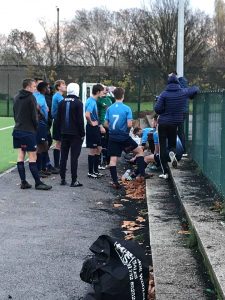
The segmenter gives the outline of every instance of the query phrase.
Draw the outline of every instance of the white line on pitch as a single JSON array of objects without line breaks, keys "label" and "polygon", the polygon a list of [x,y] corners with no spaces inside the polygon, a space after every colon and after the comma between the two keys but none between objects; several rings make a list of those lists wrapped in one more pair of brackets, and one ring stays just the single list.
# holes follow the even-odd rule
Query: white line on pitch
[{"label": "white line on pitch", "polygon": [[6,130],[7,129],[15,127],[14,126],[13,124],[12,126],[4,127],[5,128],[0,128],[0,131]]}]

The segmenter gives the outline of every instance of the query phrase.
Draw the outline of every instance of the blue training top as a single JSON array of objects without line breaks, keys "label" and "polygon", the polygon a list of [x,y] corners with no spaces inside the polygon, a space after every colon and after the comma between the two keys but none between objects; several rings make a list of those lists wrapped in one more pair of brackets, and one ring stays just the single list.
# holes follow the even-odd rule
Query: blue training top
[{"label": "blue training top", "polygon": [[144,128],[142,131],[142,144],[143,144],[147,143],[148,139],[148,135],[150,132],[154,132],[155,130],[155,128],[150,128],[152,127],[148,128]]},{"label": "blue training top", "polygon": [[124,141],[128,139],[129,137],[129,133],[130,129],[127,125],[127,121],[132,120],[132,113],[131,108],[121,102],[116,102],[113,104],[107,109],[105,119],[109,124],[109,135],[111,140],[120,141]]},{"label": "blue training top", "polygon": [[59,104],[64,98],[61,94],[62,93],[57,92],[53,95],[52,100],[52,104],[51,113],[53,118],[56,119],[57,117],[58,108]]},{"label": "blue training top", "polygon": [[86,102],[85,107],[85,112],[89,112],[90,113],[91,121],[97,121],[99,120],[98,116],[97,101],[95,98],[91,97],[89,97]]},{"label": "blue training top", "polygon": [[48,108],[46,100],[44,95],[38,92],[35,92],[34,95],[36,99],[37,103],[40,107],[41,112],[44,116],[47,121],[48,119]]}]

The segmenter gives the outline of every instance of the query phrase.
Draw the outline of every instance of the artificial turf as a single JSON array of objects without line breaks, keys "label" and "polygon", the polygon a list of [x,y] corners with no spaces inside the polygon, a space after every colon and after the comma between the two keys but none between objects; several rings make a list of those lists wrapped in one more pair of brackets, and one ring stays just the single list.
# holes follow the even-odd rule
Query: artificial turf
[{"label": "artificial turf", "polygon": [[[13,126],[12,128],[4,129],[5,130],[0,130],[0,172],[4,171],[13,166],[16,164],[17,155],[17,151],[13,149],[12,138],[12,134]],[[14,125],[14,121],[13,118],[0,117],[0,129],[10,126]]]}]

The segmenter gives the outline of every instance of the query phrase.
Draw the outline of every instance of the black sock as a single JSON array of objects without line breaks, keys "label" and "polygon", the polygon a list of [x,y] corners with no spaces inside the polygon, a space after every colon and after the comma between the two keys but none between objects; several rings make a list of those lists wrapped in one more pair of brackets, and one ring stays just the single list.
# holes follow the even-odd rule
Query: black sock
[{"label": "black sock", "polygon": [[23,183],[26,181],[26,177],[25,172],[24,162],[22,160],[21,162],[17,162],[17,167],[22,184]]},{"label": "black sock", "polygon": [[110,171],[111,177],[114,183],[118,183],[118,179],[116,166],[110,166]]},{"label": "black sock", "polygon": [[[134,173],[136,177],[139,175],[139,169],[137,169],[139,168],[135,169]],[[146,168],[148,164],[145,162],[144,163],[144,168]]]},{"label": "black sock", "polygon": [[48,152],[43,152],[42,155],[42,170],[45,170],[47,167],[48,156]]},{"label": "black sock", "polygon": [[55,168],[59,168],[60,153],[60,150],[56,149],[53,150],[54,162],[54,166]]},{"label": "black sock", "polygon": [[94,158],[94,172],[96,173],[100,172],[98,171],[98,167],[100,160],[100,155],[95,155]]},{"label": "black sock", "polygon": [[36,162],[30,162],[29,165],[30,170],[35,181],[36,186],[38,183],[39,185],[41,181],[40,180],[39,174]]},{"label": "black sock", "polygon": [[94,162],[95,156],[91,155],[88,155],[88,164],[89,174],[93,174],[94,164]]},{"label": "black sock", "polygon": [[36,159],[37,167],[38,171],[41,171],[42,165],[42,154],[41,153],[37,153],[37,161]]},{"label": "black sock", "polygon": [[145,174],[145,168],[146,162],[145,164],[144,157],[142,156],[140,156],[136,158],[136,162],[138,170],[139,170],[140,176],[144,176]]},{"label": "black sock", "polygon": [[134,173],[136,177],[139,175],[139,169],[137,169],[139,168],[135,169]]}]

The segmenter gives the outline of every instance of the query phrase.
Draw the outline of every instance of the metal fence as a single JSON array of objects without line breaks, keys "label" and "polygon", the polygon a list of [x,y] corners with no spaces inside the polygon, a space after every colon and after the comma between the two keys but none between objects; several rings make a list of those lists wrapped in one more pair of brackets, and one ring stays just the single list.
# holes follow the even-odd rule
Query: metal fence
[{"label": "metal fence", "polygon": [[191,154],[193,159],[199,166],[205,176],[209,178],[223,196],[225,195],[225,92],[206,92],[198,95],[193,101],[193,114],[190,114],[189,123],[190,126],[190,118],[192,121],[192,125]]},{"label": "metal fence", "polygon": [[13,98],[21,87],[22,80],[25,78],[36,78],[34,77],[42,78],[49,81],[52,85],[56,79],[64,79],[67,84],[71,82],[77,82],[81,86],[83,82],[100,82],[106,85],[122,86],[126,89],[125,102],[129,103],[134,113],[135,118],[141,111],[151,111],[156,93],[159,85],[158,81],[159,73],[156,77],[156,71],[154,68],[146,70],[119,68],[98,66],[92,67],[71,66],[67,65],[57,66],[54,70],[46,69],[35,66],[20,65],[16,66],[0,65],[0,116],[12,116]]}]

